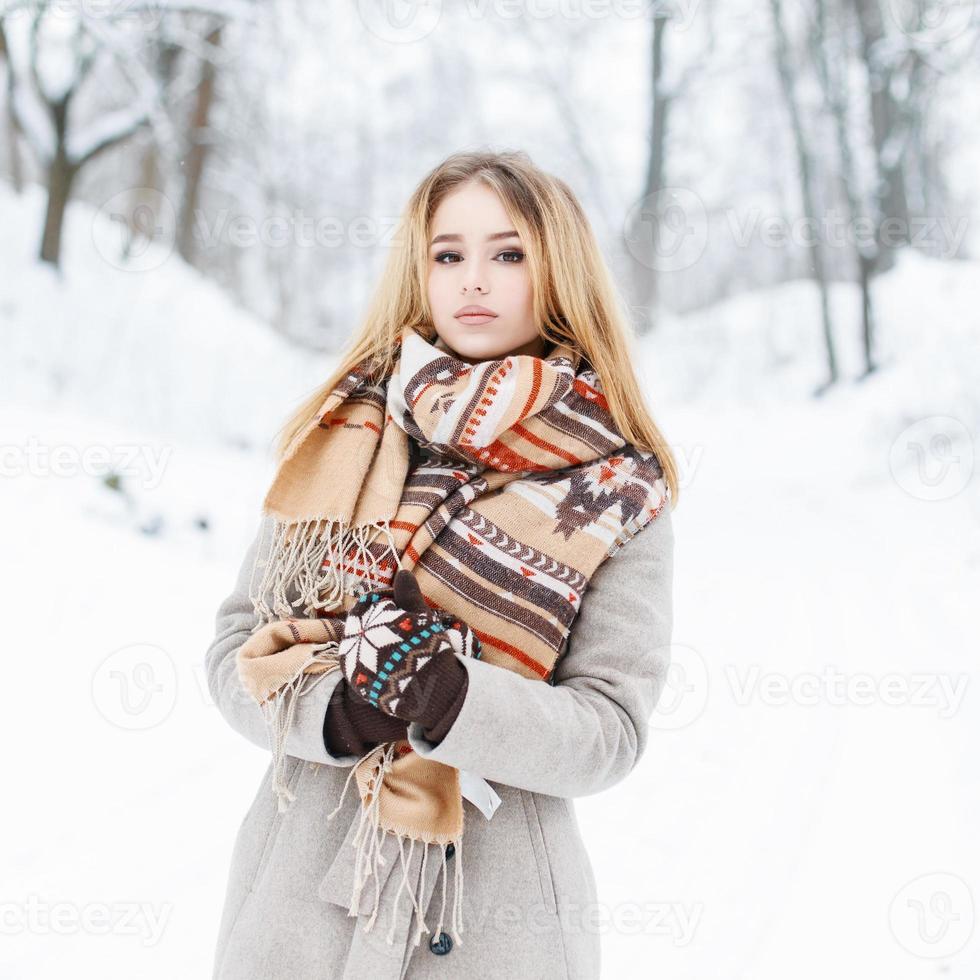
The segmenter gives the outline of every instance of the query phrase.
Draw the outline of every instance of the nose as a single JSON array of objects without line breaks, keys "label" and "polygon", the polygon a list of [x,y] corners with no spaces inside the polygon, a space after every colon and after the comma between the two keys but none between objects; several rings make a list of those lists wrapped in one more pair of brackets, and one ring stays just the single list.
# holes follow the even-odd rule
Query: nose
[{"label": "nose", "polygon": [[478,260],[472,259],[464,263],[461,287],[463,294],[474,293],[486,294],[488,290],[487,281],[483,265]]}]

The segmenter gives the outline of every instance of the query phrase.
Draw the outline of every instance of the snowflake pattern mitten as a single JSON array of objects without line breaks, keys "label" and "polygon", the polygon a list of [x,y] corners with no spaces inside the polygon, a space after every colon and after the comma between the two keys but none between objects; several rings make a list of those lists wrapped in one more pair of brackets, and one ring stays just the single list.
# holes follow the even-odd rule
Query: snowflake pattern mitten
[{"label": "snowflake pattern mitten", "polygon": [[371,705],[392,716],[431,725],[437,722],[442,711],[449,708],[459,691],[460,674],[466,674],[462,664],[449,662],[456,659],[454,655],[480,657],[480,640],[468,625],[445,610],[427,605],[413,573],[404,568],[396,572],[392,588],[365,592],[348,612],[338,652],[341,666],[351,691]]}]

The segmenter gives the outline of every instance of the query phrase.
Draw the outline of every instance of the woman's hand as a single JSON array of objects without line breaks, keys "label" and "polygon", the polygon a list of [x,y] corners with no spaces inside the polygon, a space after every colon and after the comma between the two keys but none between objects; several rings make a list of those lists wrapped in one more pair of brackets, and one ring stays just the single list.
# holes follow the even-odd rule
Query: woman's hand
[{"label": "woman's hand", "polygon": [[345,677],[352,693],[384,713],[408,722],[418,722],[426,729],[436,728],[450,710],[458,707],[461,693],[467,681],[467,671],[457,656],[479,656],[480,644],[476,634],[464,623],[444,610],[427,606],[413,573],[402,568],[395,575],[392,589],[369,592],[362,596],[348,613],[338,653]]},{"label": "woman's hand", "polygon": [[329,703],[324,722],[324,738],[328,750],[336,755],[354,754],[359,757],[381,744],[407,739],[408,722],[369,707],[362,698],[352,692],[345,677],[336,687]]}]

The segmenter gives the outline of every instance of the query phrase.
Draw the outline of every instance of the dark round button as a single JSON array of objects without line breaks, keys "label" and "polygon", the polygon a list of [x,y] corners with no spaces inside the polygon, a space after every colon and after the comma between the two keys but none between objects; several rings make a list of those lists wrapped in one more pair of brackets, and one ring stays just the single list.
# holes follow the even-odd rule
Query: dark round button
[{"label": "dark round button", "polygon": [[447,933],[443,932],[438,937],[434,937],[430,941],[429,946],[431,951],[437,955],[446,955],[452,950],[453,944],[451,937]]},{"label": "dark round button", "polygon": [[446,848],[445,852],[447,860],[452,858],[455,853],[455,847],[453,843],[449,843]]}]

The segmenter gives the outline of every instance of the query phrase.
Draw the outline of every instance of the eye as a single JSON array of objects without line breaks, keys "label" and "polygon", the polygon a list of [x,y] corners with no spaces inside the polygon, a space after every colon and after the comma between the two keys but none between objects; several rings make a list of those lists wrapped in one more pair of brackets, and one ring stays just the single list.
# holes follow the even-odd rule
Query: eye
[{"label": "eye", "polygon": [[[524,252],[514,249],[507,249],[497,254],[496,258],[501,259],[506,264],[517,264],[524,260]],[[438,264],[454,264],[462,259],[460,253],[453,251],[445,251],[437,253],[434,257],[434,261]]]}]

